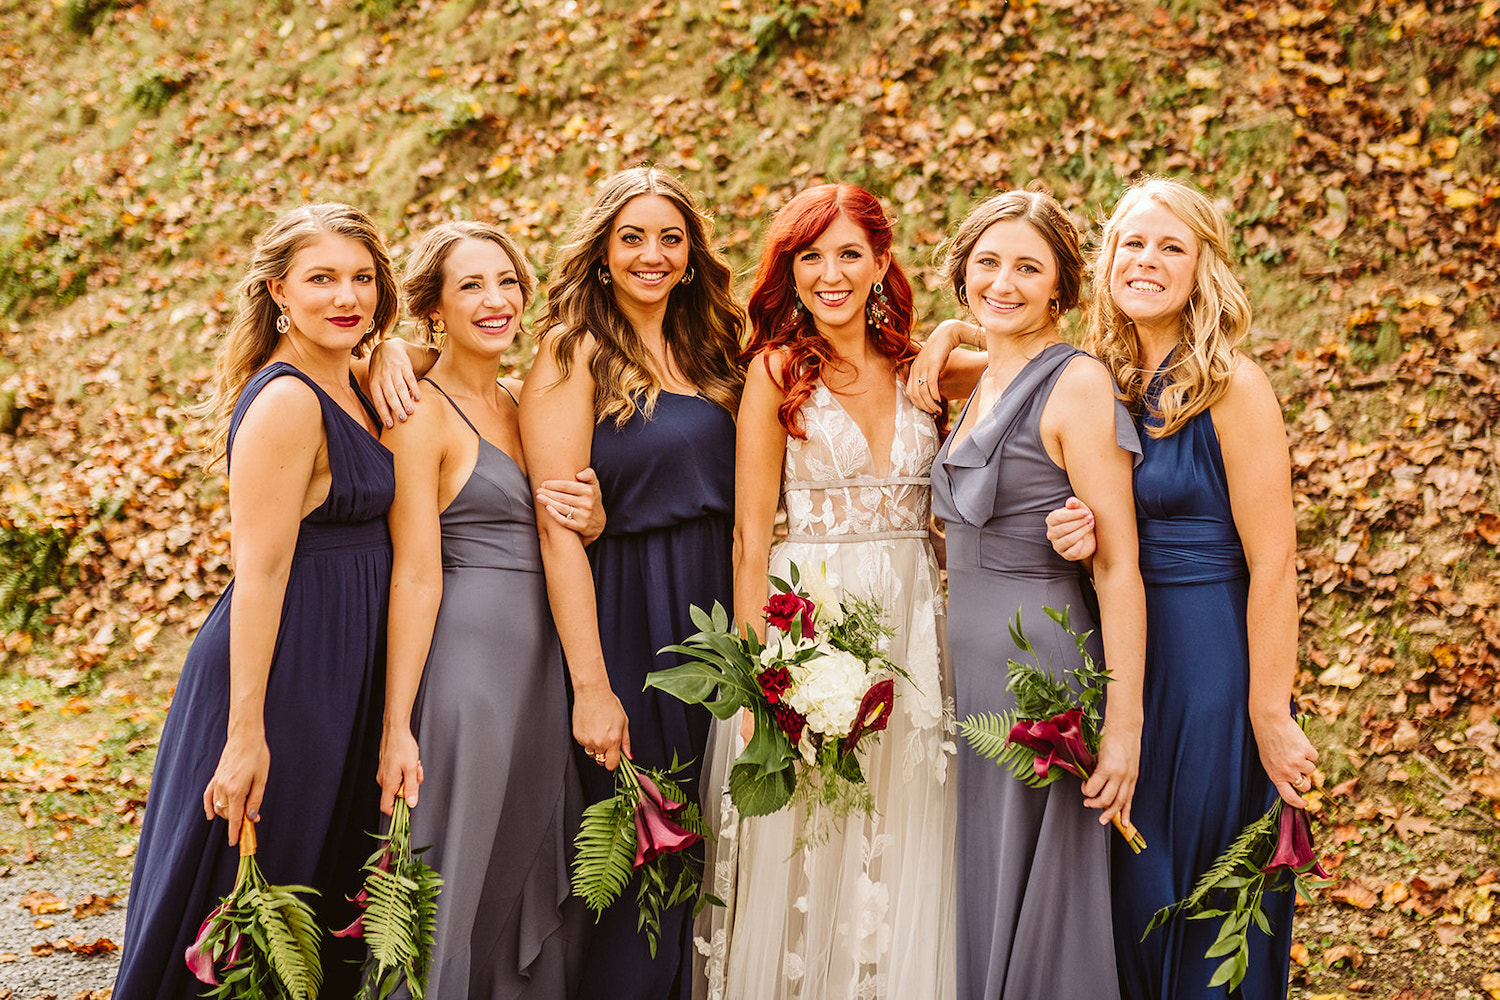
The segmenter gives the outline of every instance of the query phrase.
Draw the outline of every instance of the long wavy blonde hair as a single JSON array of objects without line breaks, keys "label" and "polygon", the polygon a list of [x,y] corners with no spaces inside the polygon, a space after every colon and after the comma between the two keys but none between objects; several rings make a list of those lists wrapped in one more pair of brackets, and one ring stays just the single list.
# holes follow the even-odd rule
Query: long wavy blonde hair
[{"label": "long wavy blonde hair", "polygon": [[1131,410],[1141,410],[1154,372],[1144,369],[1135,323],[1124,314],[1111,294],[1110,276],[1125,216],[1144,200],[1155,201],[1182,221],[1197,239],[1199,251],[1193,289],[1180,316],[1180,340],[1165,375],[1165,382],[1147,425],[1150,436],[1171,436],[1193,417],[1212,406],[1228,390],[1236,350],[1250,329],[1252,313],[1246,292],[1232,269],[1228,223],[1203,193],[1178,181],[1150,176],[1134,184],[1120,200],[1103,230],[1102,243],[1093,268],[1094,299],[1087,347],[1108,366]]},{"label": "long wavy blonde hair", "polygon": [[743,385],[743,371],[737,360],[746,315],[733,293],[733,271],[722,253],[710,247],[713,224],[679,180],[655,166],[638,166],[617,172],[606,179],[560,249],[549,281],[550,289],[543,329],[564,378],[569,373],[578,342],[591,333],[597,341],[589,368],[595,382],[594,415],[596,422],[611,416],[620,427],[639,409],[649,418],[663,387],[653,372],[649,350],[616,304],[612,290],[600,282],[597,273],[605,262],[608,241],[617,215],[630,200],[641,195],[659,195],[672,203],[685,219],[692,282],[679,282],[671,291],[662,328],[666,345],[681,372],[703,395],[734,413]]},{"label": "long wavy blonde hair", "polygon": [[528,261],[512,238],[494,224],[477,221],[449,221],[435,226],[424,234],[405,260],[402,270],[402,290],[405,296],[407,312],[426,334],[430,343],[436,344],[436,335],[430,315],[441,306],[446,261],[459,243],[466,239],[486,241],[496,244],[509,259],[516,272],[522,295],[523,310],[530,303],[536,287],[534,274]]},{"label": "long wavy blonde hair", "polygon": [[196,410],[200,416],[212,419],[215,424],[209,442],[212,462],[226,456],[231,414],[244,387],[255,372],[266,365],[281,341],[275,325],[281,312],[269,291],[268,281],[286,279],[298,254],[320,236],[331,234],[346,237],[365,246],[374,262],[377,299],[370,326],[351,353],[356,357],[386,333],[398,313],[397,287],[385,241],[371,219],[358,209],[343,203],[316,203],[293,208],[279,215],[256,239],[247,270],[238,287],[238,309],[215,361],[211,395]]}]

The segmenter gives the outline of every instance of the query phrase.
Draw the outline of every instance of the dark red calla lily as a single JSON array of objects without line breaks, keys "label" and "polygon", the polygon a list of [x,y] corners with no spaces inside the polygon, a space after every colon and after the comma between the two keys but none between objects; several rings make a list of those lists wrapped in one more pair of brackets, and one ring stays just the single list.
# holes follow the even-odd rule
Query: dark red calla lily
[{"label": "dark red calla lily", "polygon": [[872,732],[880,732],[887,727],[893,706],[894,694],[894,678],[888,678],[873,685],[864,695],[857,711],[855,721],[843,744],[843,752],[847,753],[852,751],[863,736]]},{"label": "dark red calla lily", "polygon": [[1298,873],[1307,873],[1326,879],[1329,875],[1322,867],[1312,844],[1310,819],[1306,811],[1283,803],[1281,807],[1277,843],[1271,859],[1261,872],[1268,874],[1278,869],[1286,868]]},{"label": "dark red calla lily", "polygon": [[1083,709],[1076,706],[1049,719],[1041,720],[1021,720],[1014,725],[1008,737],[1010,742],[1024,745],[1038,753],[1034,765],[1036,776],[1045,778],[1054,764],[1081,778],[1087,778],[1095,765],[1094,755],[1087,748],[1082,730]]},{"label": "dark red calla lily", "polygon": [[[353,922],[344,928],[331,932],[333,937],[350,938],[363,938],[364,934],[363,920],[365,911],[368,905],[369,895],[368,890],[362,887],[356,895],[349,900],[356,905],[357,915]],[[388,842],[386,847],[377,863],[377,869],[389,872],[392,862],[391,850]]]},{"label": "dark red calla lily", "polygon": [[702,839],[700,835],[679,827],[669,817],[684,808],[687,804],[666,798],[649,776],[641,772],[638,776],[642,792],[634,816],[637,838],[637,849],[633,867],[637,868],[661,854],[679,852]]},{"label": "dark red calla lily", "polygon": [[221,943],[226,929],[217,922],[226,905],[221,903],[203,921],[196,937],[185,951],[185,960],[189,969],[200,982],[209,985],[219,985],[214,972],[214,947],[216,942]]}]

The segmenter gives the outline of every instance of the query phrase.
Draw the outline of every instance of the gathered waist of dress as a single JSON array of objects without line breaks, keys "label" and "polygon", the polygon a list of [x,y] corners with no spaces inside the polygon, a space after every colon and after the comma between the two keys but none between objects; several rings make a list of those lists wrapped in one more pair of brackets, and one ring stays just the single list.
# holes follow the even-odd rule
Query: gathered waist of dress
[{"label": "gathered waist of dress", "polygon": [[368,551],[390,551],[391,545],[386,518],[384,516],[358,522],[305,522],[300,526],[294,554],[301,556],[310,555],[356,553]]},{"label": "gathered waist of dress", "polygon": [[812,544],[839,544],[901,539],[928,539],[928,529],[920,528],[863,531],[852,530],[835,533],[810,532],[804,531],[799,532],[789,531],[785,541]]},{"label": "gathered waist of dress", "polygon": [[1222,582],[1247,577],[1248,571],[1239,537],[1233,526],[1216,519],[1190,518],[1157,519],[1139,518],[1138,525],[1140,548],[1140,568],[1143,581],[1150,585],[1173,585]]},{"label": "gathered waist of dress", "polygon": [[958,521],[946,521],[945,542],[948,569],[980,569],[1016,578],[1043,580],[1063,579],[1077,576],[1080,572],[1079,564],[1067,560],[1056,553],[1046,535],[1045,514],[1027,513],[993,518],[980,528]]}]

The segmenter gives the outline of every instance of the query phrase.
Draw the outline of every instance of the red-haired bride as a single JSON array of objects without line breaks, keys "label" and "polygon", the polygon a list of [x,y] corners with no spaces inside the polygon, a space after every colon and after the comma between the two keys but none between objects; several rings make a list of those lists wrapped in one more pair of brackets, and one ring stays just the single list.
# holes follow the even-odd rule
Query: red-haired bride
[{"label": "red-haired bride", "polygon": [[[951,703],[937,565],[929,541],[929,471],[940,441],[932,417],[913,406],[902,389],[913,346],[911,288],[891,253],[892,227],[874,196],[856,186],[829,184],[801,192],[780,211],[769,228],[749,306],[753,330],[745,388],[738,415],[734,545],[734,616],[764,634],[768,571],[784,579],[794,561],[805,574],[823,570],[836,591],[877,601],[895,632],[890,658],[905,670],[889,727],[862,762],[876,808],[869,816],[855,810],[815,844],[806,843],[803,807],[742,820],[719,789],[743,742],[739,722],[721,723],[714,732],[706,807],[718,830],[707,887],[728,904],[707,909],[698,929],[708,997],[803,1000],[954,997],[954,786],[951,776]],[[787,538],[773,547],[773,524],[780,507],[787,515]]]}]

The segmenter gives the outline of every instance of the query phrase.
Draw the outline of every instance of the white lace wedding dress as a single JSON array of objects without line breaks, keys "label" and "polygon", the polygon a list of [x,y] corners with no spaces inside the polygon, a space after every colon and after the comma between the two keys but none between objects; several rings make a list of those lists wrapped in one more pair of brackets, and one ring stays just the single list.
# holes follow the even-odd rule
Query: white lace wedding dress
[{"label": "white lace wedding dress", "polygon": [[694,996],[708,1000],[951,1000],[955,995],[955,805],[953,709],[938,571],[927,535],[930,502],[929,471],[939,443],[932,419],[911,404],[898,380],[896,424],[887,473],[883,474],[858,426],[821,382],[800,410],[807,438],[789,437],[781,483],[789,536],[772,550],[769,571],[785,580],[792,561],[807,574],[823,566],[840,591],[877,601],[895,631],[890,657],[911,676],[897,679],[898,696],[889,726],[861,761],[877,810],[869,817],[857,811],[835,826],[827,841],[797,849],[805,812],[795,805],[770,816],[740,819],[727,794],[727,772],[742,748],[736,720],[716,724],[711,735],[703,798],[706,816],[715,832],[705,882],[728,905],[706,908],[695,929],[699,972]]}]

